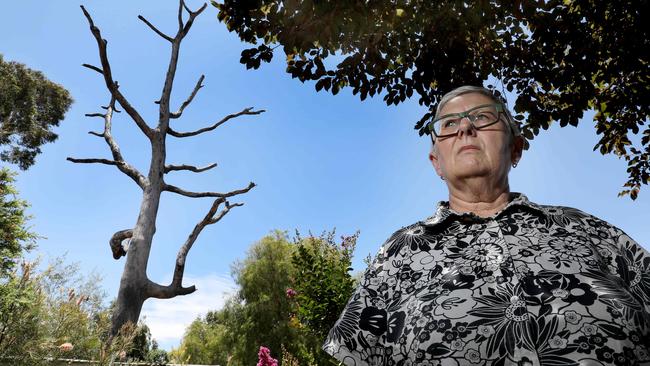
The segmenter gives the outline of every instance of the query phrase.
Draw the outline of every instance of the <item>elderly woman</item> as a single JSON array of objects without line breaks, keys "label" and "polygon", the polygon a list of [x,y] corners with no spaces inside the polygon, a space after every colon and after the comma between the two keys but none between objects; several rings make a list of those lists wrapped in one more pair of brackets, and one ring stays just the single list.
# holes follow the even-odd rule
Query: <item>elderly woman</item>
[{"label": "elderly woman", "polygon": [[466,86],[452,91],[442,98],[430,128],[434,145],[429,156],[436,172],[448,187],[448,202],[440,202],[433,216],[397,231],[384,243],[324,344],[324,350],[346,365],[622,365],[650,364],[650,255],[622,231],[604,221],[572,208],[540,205],[530,202],[523,194],[509,192],[508,173],[521,159],[523,140],[505,105],[486,88]]}]

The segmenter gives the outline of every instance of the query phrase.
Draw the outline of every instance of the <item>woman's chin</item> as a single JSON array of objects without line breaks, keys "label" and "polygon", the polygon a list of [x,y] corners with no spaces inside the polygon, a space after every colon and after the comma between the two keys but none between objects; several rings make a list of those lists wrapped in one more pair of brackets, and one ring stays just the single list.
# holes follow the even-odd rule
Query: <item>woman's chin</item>
[{"label": "woman's chin", "polygon": [[458,165],[455,170],[454,175],[459,179],[485,177],[490,175],[490,169],[476,161],[468,161]]}]

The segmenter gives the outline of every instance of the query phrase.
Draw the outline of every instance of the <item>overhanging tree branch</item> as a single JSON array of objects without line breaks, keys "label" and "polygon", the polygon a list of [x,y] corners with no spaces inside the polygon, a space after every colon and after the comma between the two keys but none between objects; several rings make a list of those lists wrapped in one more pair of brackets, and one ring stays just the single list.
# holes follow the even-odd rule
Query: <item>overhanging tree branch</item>
[{"label": "overhanging tree branch", "polygon": [[165,173],[167,173],[171,171],[176,171],[187,170],[198,173],[201,172],[211,169],[217,166],[217,163],[213,163],[204,167],[201,167],[201,168],[189,165],[166,165],[165,168]]},{"label": "overhanging tree branch", "polygon": [[171,185],[165,183],[162,190],[193,198],[212,197],[226,198],[245,193],[249,191],[254,187],[256,183],[250,182],[248,186],[245,188],[224,193],[216,192],[195,192],[187,191],[175,186]]},{"label": "overhanging tree branch", "polygon": [[189,137],[199,135],[199,134],[211,131],[215,129],[229,120],[243,115],[256,115],[265,112],[265,110],[259,110],[253,111],[253,107],[249,107],[239,112],[232,114],[228,115],[222,119],[211,126],[200,129],[195,131],[189,132],[178,132],[169,127],[168,132],[171,136],[180,138],[185,137]]},{"label": "overhanging tree branch", "polygon": [[105,83],[108,89],[126,111],[143,133],[150,139],[153,137],[153,131],[149,127],[141,116],[133,106],[128,101],[124,95],[118,90],[119,86],[113,79],[110,65],[107,54],[107,41],[101,37],[100,29],[96,27],[90,14],[86,11],[85,7],[81,5],[82,10],[89,23],[91,32],[96,40],[98,47],[100,59],[102,65],[102,69],[85,64],[83,65],[101,73],[104,77]]}]

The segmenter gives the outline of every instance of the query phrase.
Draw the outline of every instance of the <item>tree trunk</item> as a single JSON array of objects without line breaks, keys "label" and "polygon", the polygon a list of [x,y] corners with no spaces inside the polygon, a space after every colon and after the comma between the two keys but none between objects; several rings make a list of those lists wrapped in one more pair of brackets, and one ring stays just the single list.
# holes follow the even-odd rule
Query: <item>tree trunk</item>
[{"label": "tree trunk", "polygon": [[[127,253],[125,266],[123,272],[112,318],[111,337],[116,336],[121,328],[129,322],[136,324],[138,320],[144,301],[150,296],[147,292],[148,280],[146,273],[148,260],[154,234],[156,229],[155,224],[160,200],[162,181],[158,179],[150,184],[144,192],[140,212]],[[157,156],[151,160],[161,160]]]}]

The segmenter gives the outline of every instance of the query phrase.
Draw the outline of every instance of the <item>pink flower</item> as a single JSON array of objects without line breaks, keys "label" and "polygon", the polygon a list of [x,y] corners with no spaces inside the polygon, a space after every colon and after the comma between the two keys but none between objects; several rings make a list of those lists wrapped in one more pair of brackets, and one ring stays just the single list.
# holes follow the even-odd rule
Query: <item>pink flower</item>
[{"label": "pink flower", "polygon": [[63,352],[67,352],[71,351],[74,347],[71,343],[67,342],[65,343],[64,343],[59,346],[59,350]]},{"label": "pink flower", "polygon": [[297,293],[294,289],[290,288],[287,288],[286,291],[286,295],[288,298],[292,298],[296,296],[297,294]]},{"label": "pink flower", "polygon": [[258,357],[259,361],[258,360],[257,366],[278,366],[278,361],[275,359],[271,357],[270,350],[266,347],[262,346],[261,345],[258,353]]}]

